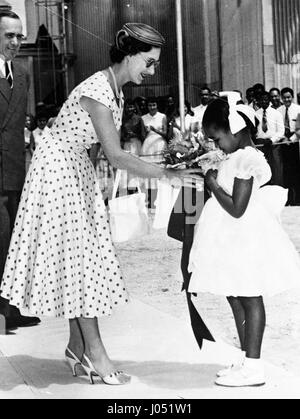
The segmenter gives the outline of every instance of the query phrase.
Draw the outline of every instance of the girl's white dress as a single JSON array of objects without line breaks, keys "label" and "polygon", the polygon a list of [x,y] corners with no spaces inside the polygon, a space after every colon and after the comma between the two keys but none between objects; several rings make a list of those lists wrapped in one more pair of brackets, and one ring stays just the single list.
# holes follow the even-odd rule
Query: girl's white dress
[{"label": "girl's white dress", "polygon": [[287,197],[287,190],[277,186],[263,186],[271,179],[271,170],[263,154],[252,147],[247,147],[231,154],[220,164],[217,180],[219,184],[228,194],[232,195],[235,178],[245,179],[254,178],[253,191],[247,208],[243,216],[237,220],[224,210],[213,195],[206,203],[200,218],[196,226],[194,240],[190,255],[189,270],[192,273],[188,292],[207,292],[220,295],[238,297],[271,296],[282,292],[288,289],[300,287],[300,258],[295,248],[281,224],[279,215],[285,204]]}]

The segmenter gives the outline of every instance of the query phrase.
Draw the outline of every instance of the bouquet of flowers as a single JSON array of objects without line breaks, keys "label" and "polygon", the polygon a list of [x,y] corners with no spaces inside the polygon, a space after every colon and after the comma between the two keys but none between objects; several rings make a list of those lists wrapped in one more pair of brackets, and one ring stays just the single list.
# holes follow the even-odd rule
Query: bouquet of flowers
[{"label": "bouquet of flowers", "polygon": [[203,135],[200,131],[197,133],[191,133],[188,137],[184,138],[179,134],[171,140],[167,148],[164,152],[164,163],[167,168],[179,169],[196,168],[200,168],[204,176],[209,169],[218,169],[220,163],[226,158],[226,154],[216,147],[213,141],[203,137]]}]

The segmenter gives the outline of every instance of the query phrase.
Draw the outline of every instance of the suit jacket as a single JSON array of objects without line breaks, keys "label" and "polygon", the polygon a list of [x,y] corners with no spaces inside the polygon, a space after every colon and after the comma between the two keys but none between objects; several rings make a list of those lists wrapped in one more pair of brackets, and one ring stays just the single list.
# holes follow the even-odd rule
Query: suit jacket
[{"label": "suit jacket", "polygon": [[29,85],[29,77],[25,70],[18,63],[13,63],[13,89],[11,89],[6,79],[0,78],[0,190],[14,191],[18,191],[22,190],[25,177],[25,172],[24,131],[27,106],[27,96]]},{"label": "suit jacket", "polygon": [[297,118],[296,121],[296,131],[300,130],[300,113],[299,113]]}]

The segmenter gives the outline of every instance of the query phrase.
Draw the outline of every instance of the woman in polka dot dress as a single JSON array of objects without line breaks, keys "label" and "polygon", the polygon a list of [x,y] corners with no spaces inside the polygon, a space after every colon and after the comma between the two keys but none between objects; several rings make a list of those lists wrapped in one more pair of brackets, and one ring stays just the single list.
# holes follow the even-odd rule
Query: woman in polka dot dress
[{"label": "woman in polka dot dress", "polygon": [[[107,354],[99,333],[98,318],[111,314],[113,308],[128,301],[128,296],[111,239],[109,225],[96,174],[87,152],[93,143],[100,142],[109,161],[115,167],[127,170],[139,176],[156,178],[175,176],[174,172],[143,161],[121,149],[119,136],[123,107],[122,85],[130,81],[140,85],[145,77],[155,73],[164,39],[157,31],[147,25],[129,23],[117,34],[115,43],[110,50],[112,66],[96,73],[75,88],[62,108],[50,132],[45,135],[36,150],[26,180],[12,238],[1,290],[2,296],[18,307],[28,309],[31,313],[68,319],[70,324],[70,337],[65,356],[76,376],[76,365],[81,364],[93,383],[93,376],[99,376],[106,384],[124,384],[130,381],[130,376],[115,369]],[[191,181],[190,170],[179,173],[181,177],[188,176]]]}]

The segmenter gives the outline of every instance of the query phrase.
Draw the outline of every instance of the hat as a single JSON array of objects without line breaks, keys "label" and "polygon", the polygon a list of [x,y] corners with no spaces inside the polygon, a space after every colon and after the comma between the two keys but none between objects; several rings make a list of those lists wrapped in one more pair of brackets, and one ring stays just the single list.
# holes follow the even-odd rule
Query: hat
[{"label": "hat", "polygon": [[125,23],[122,28],[116,35],[116,45],[118,49],[122,51],[124,43],[124,38],[129,36],[142,42],[148,44],[158,47],[162,47],[165,43],[165,38],[156,30],[152,27],[148,25],[141,23]]}]

